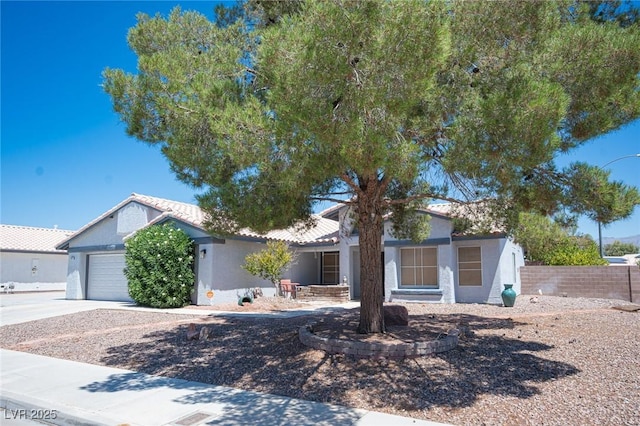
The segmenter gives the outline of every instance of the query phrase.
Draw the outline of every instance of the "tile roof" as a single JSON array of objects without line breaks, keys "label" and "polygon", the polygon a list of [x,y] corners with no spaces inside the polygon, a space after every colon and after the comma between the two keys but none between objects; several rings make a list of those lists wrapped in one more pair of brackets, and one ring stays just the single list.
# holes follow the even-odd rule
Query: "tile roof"
[{"label": "tile roof", "polygon": [[451,217],[452,215],[452,204],[450,203],[441,203],[437,204],[429,204],[424,211],[447,217]]},{"label": "tile roof", "polygon": [[457,231],[452,235],[459,236],[473,236],[491,234],[504,234],[505,231],[502,226],[493,219],[488,213],[489,206],[483,201],[476,201],[478,202],[462,203],[457,204],[451,203],[430,204],[425,210],[426,212],[454,219],[458,218],[468,220],[472,225],[468,228],[461,232]]},{"label": "tile roof", "polygon": [[339,224],[334,220],[324,218],[318,215],[313,215],[314,224],[311,228],[298,227],[294,226],[283,230],[274,230],[262,235],[256,233],[248,229],[243,229],[239,231],[239,235],[250,237],[272,239],[285,241],[291,243],[296,243],[302,245],[316,243],[337,243],[339,239]]},{"label": "tile roof", "polygon": [[[197,227],[203,229],[204,223],[206,219],[206,213],[198,206],[193,204],[175,201],[151,196],[134,193],[125,201],[135,201],[154,208],[163,212],[163,217],[172,217],[181,220]],[[152,222],[157,223],[160,218],[158,218]]]},{"label": "tile roof", "polygon": [[343,208],[347,206],[347,204],[343,203],[337,203],[317,213],[317,215],[326,218],[334,220],[339,220],[339,211]]},{"label": "tile roof", "polygon": [[[83,227],[75,233],[58,243],[58,248],[67,248],[68,244],[73,238],[101,221],[129,203],[136,202],[154,208],[162,213],[146,225],[149,226],[163,221],[170,218],[189,224],[206,232],[204,225],[207,218],[206,213],[197,205],[140,194],[132,193],[129,197]],[[282,230],[274,230],[261,235],[247,228],[243,228],[236,233],[237,236],[249,238],[279,240],[301,245],[335,243],[339,242],[339,223],[333,219],[340,208],[344,207],[344,204],[339,204],[325,210],[317,215],[313,215],[314,225],[310,227],[295,226]],[[473,217],[470,211],[462,211],[451,203],[430,204],[424,211],[428,213],[450,218],[457,217]],[[492,232],[498,232],[495,228]],[[472,210],[482,210],[477,208]]]},{"label": "tile roof", "polygon": [[[327,242],[338,242],[338,226],[337,222],[314,215],[315,226],[308,228],[298,227],[294,226],[284,230],[274,230],[264,234],[259,234],[247,228],[242,228],[236,235],[253,238],[280,240],[292,243],[305,244]],[[197,205],[189,204],[135,193],[131,196],[134,200],[153,207],[164,212],[161,216],[157,218],[150,224],[159,222],[167,217],[171,217],[193,225],[204,230],[204,223],[207,217],[205,212]]]},{"label": "tile roof", "polygon": [[67,248],[69,242],[79,235],[100,222],[131,202],[136,202],[156,209],[164,213],[158,218],[149,224],[157,223],[159,219],[169,216],[175,217],[180,220],[187,222],[201,229],[204,218],[204,213],[195,205],[133,193],[130,196],[107,211],[82,227],[72,235],[60,242],[57,247],[60,248]]},{"label": "tile roof", "polygon": [[[167,219],[172,218],[206,231],[203,225],[208,215],[197,205],[170,200],[136,193],[132,193],[129,197],[80,229],[76,233],[60,243],[59,247],[66,244],[75,237],[132,201],[157,209],[162,214],[146,225],[149,226]],[[298,227],[292,227],[285,230],[276,230],[263,234],[258,234],[247,228],[240,230],[236,235],[251,238],[281,240],[292,243],[304,244],[334,242],[338,242],[338,223],[318,216],[313,216],[316,222],[315,226],[309,229],[302,229]]]},{"label": "tile roof", "polygon": [[56,253],[66,253],[66,250],[57,250],[56,246],[64,240],[74,233],[74,231],[58,229],[32,227],[2,224],[0,227],[0,250],[7,251],[41,252]]},{"label": "tile roof", "polygon": [[[452,215],[452,203],[439,203],[437,204],[429,204],[426,208],[422,209],[422,211],[442,216],[449,217]],[[338,203],[325,209],[317,214],[320,216],[328,218],[337,218],[337,211],[347,206],[346,204],[342,203]],[[385,217],[390,219],[390,214]]]},{"label": "tile roof", "polygon": [[[492,234],[504,234],[504,229],[487,214],[487,203],[483,201],[463,203],[452,203],[450,202],[430,204],[425,207],[420,209],[420,211],[428,214],[450,220],[457,219],[468,219],[473,225],[462,232],[454,232],[454,236],[472,236]],[[337,204],[324,210],[318,214],[326,218],[337,218],[337,211],[343,208],[346,208],[346,204]],[[389,221],[392,220],[392,214],[388,213],[384,218]]]}]

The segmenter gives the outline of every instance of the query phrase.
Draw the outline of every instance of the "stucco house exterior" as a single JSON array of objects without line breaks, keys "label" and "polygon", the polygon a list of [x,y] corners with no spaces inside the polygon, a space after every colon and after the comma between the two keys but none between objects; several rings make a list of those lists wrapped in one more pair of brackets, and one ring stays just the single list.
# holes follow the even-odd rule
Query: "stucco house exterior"
[{"label": "stucco house exterior", "polygon": [[[68,251],[67,298],[130,301],[123,271],[126,238],[142,228],[170,221],[183,230],[193,239],[196,277],[192,302],[201,305],[236,301],[258,286],[265,295],[275,295],[275,290],[271,283],[251,275],[241,267],[247,254],[263,249],[268,240],[286,241],[297,254],[296,263],[281,277],[303,285],[348,283],[352,300],[360,297],[358,232],[348,232],[349,222],[348,208],[340,204],[315,215],[315,227],[300,229],[275,230],[263,235],[244,229],[230,237],[211,236],[204,228],[205,215],[198,206],[135,193],[83,227],[58,245],[58,249]],[[389,221],[385,224],[384,243],[384,269],[385,301],[418,301],[442,303],[468,302],[499,303],[503,284],[510,282],[519,293],[520,284],[518,268],[524,264],[522,249],[500,233],[478,237],[453,235],[453,224],[445,204],[423,212],[432,216],[432,232],[428,239],[418,244],[391,238]]]},{"label": "stucco house exterior", "polygon": [[[392,235],[392,218],[387,218],[384,225],[383,246],[383,268],[385,301],[406,301],[448,303],[485,303],[502,304],[501,293],[505,284],[513,284],[513,289],[520,295],[520,281],[519,268],[524,265],[524,253],[522,249],[498,229],[480,235],[455,233],[454,218],[461,213],[455,211],[450,203],[431,205],[420,213],[430,215],[431,233],[427,239],[419,243],[406,240],[399,240]],[[360,292],[359,272],[360,268],[358,234],[350,232],[350,217],[347,207],[337,206],[320,214],[326,217],[335,217],[341,225],[342,234],[352,234],[348,237],[342,236],[339,243],[340,271],[349,278],[351,298],[359,298]]]},{"label": "stucco house exterior", "polygon": [[[140,229],[169,221],[187,233],[194,240],[194,249],[196,279],[192,302],[199,305],[236,301],[247,294],[252,288],[261,287],[264,295],[275,295],[275,289],[271,283],[253,276],[241,268],[247,254],[263,249],[267,240],[272,239],[286,241],[300,251],[309,250],[313,247],[335,246],[338,242],[337,235],[338,223],[332,220],[318,217],[318,222],[313,229],[300,232],[294,229],[273,231],[264,236],[245,229],[229,239],[209,235],[204,228],[205,215],[198,206],[135,193],[83,227],[60,244],[58,248],[69,252],[66,299],[85,299],[130,301],[126,278],[123,272],[125,265],[125,239]],[[304,282],[316,282],[320,279],[315,269],[318,259],[317,255],[301,256],[288,273]],[[211,300],[207,296],[211,290],[214,294]]]},{"label": "stucco house exterior", "polygon": [[67,256],[66,250],[55,248],[59,243],[70,236],[74,231],[49,228],[42,228],[1,224],[0,229],[0,289],[6,291],[10,289],[17,292],[24,291],[64,290],[66,286]]}]

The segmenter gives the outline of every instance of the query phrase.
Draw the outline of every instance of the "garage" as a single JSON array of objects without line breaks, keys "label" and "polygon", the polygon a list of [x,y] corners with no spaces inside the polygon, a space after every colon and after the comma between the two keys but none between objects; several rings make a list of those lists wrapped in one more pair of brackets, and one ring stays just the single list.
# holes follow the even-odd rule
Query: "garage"
[{"label": "garage", "polygon": [[87,299],[96,300],[125,301],[133,301],[128,293],[128,287],[127,280],[123,271],[125,267],[125,258],[124,253],[112,253],[108,254],[95,254],[89,256],[88,269],[87,292]]}]

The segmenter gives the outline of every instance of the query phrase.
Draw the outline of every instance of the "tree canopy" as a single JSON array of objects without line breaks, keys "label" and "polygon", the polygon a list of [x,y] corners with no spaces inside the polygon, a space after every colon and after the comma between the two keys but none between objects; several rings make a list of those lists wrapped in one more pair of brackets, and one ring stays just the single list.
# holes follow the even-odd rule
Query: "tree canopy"
[{"label": "tree canopy", "polygon": [[[291,3],[247,2],[245,9],[220,10],[217,24],[199,13],[174,10],[168,17],[139,15],[137,25],[129,31],[128,42],[139,58],[136,75],[116,69],[104,70],[104,86],[131,135],[145,142],[159,145],[179,178],[202,191],[197,201],[212,217],[208,225],[214,232],[231,232],[246,225],[258,231],[287,227],[310,218],[316,203],[325,200],[342,201],[349,205],[358,222],[361,261],[361,332],[384,332],[382,309],[381,234],[384,214],[392,212],[397,233],[419,240],[428,236],[427,216],[414,213],[430,199],[466,202],[484,200],[507,227],[515,226],[519,211],[593,213],[604,223],[630,215],[640,198],[636,189],[608,179],[597,167],[577,163],[558,170],[553,158],[640,116],[640,29],[633,19],[617,20],[621,12],[597,15],[608,3],[506,1],[482,2],[308,0]],[[584,185],[587,179],[595,179],[597,185]]]},{"label": "tree canopy", "polygon": [[608,264],[600,257],[597,245],[589,236],[575,235],[572,230],[553,220],[548,217],[533,213],[521,213],[518,225],[513,232],[514,240],[521,245],[525,251],[526,259],[531,262],[539,262],[546,265],[567,266],[604,265]]},{"label": "tree canopy", "polygon": [[627,243],[620,241],[616,240],[610,244],[604,245],[604,254],[607,256],[623,256],[627,254],[634,254],[640,252],[640,247],[632,243]]}]

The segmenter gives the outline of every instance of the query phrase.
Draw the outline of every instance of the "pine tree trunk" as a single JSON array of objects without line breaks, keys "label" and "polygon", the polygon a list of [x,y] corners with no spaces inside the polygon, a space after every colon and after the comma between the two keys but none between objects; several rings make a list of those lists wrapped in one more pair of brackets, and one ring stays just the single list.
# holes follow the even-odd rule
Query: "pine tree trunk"
[{"label": "pine tree trunk", "polygon": [[359,233],[360,263],[360,283],[361,291],[360,314],[360,322],[356,332],[364,334],[385,332],[383,305],[384,298],[382,278],[382,262],[381,257],[382,249],[383,219],[380,207],[379,191],[365,191],[365,195],[360,194],[358,199],[357,206]]}]

